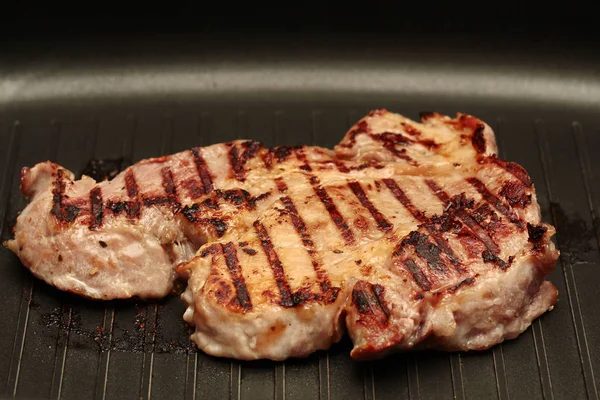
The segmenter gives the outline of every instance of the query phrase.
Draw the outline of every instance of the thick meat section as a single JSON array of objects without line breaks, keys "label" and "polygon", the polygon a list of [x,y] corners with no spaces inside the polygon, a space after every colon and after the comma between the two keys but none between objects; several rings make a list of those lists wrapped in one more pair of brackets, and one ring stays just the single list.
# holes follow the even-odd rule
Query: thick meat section
[{"label": "thick meat section", "polygon": [[[192,273],[184,299],[188,306],[184,319],[197,327],[192,339],[204,350],[214,355],[247,359],[300,357],[331,346],[346,328],[355,345],[352,356],[356,358],[377,358],[393,350],[427,347],[449,350],[480,350],[516,336],[528,327],[532,320],[551,308],[557,299],[556,289],[543,279],[553,268],[558,254],[550,240],[554,229],[542,223],[533,188],[521,169],[493,158],[487,158],[459,170],[451,169],[436,176],[400,175],[390,165],[378,170],[376,179],[365,170],[347,173],[344,179],[331,180],[328,184],[316,181],[313,173],[291,174],[278,178],[283,195],[255,221],[251,229],[234,241],[227,238],[204,246],[195,258],[178,268]],[[524,200],[511,207],[506,188],[518,188]]]}]

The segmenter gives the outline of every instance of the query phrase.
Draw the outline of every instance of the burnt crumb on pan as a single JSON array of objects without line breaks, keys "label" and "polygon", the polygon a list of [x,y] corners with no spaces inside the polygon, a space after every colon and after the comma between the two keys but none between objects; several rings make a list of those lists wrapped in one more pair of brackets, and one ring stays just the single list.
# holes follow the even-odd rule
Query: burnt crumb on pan
[{"label": "burnt crumb on pan", "polygon": [[101,247],[105,248],[109,245],[107,243],[101,240],[100,239],[99,243]]},{"label": "burnt crumb on pan", "polygon": [[58,257],[58,261],[61,262],[63,261],[63,259],[62,255],[59,254]]}]

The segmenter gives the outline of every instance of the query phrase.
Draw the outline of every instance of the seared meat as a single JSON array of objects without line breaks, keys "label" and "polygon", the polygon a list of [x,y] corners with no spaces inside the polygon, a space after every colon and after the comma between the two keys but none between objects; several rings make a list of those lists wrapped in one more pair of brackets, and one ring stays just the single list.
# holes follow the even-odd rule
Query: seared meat
[{"label": "seared meat", "polygon": [[493,131],[478,119],[463,114],[454,119],[432,113],[424,115],[422,124],[380,109],[360,120],[333,151],[315,147],[280,147],[267,150],[254,141],[236,141],[140,162],[109,181],[97,183],[87,177],[75,182],[71,173],[54,164],[44,163],[23,172],[22,192],[33,200],[17,220],[15,239],[6,243],[36,275],[62,289],[97,298],[158,297],[168,293],[176,272],[190,280],[182,297],[188,306],[184,319],[197,327],[192,339],[207,353],[243,359],[282,359],[307,355],[339,340],[346,328],[355,345],[351,355],[356,358],[378,358],[390,351],[429,347],[450,350],[484,349],[522,333],[534,319],[554,306],[558,292],[545,278],[552,269],[559,254],[550,240],[554,228],[542,223],[533,185],[524,168],[497,158]]}]

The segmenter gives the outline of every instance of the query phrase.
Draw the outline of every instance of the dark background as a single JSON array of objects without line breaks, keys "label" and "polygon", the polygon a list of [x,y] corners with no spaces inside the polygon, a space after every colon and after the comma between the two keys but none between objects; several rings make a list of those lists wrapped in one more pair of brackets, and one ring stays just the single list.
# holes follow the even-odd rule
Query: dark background
[{"label": "dark background", "polygon": [[307,33],[355,32],[440,34],[445,33],[467,33],[474,36],[514,34],[540,38],[592,41],[598,36],[597,7],[597,2],[579,0],[559,3],[535,1],[392,1],[347,2],[309,1],[296,2],[284,1],[277,2],[184,1],[65,1],[31,1],[3,3],[0,19],[5,40],[20,37],[116,34],[154,34],[230,32],[265,33],[301,32]]}]

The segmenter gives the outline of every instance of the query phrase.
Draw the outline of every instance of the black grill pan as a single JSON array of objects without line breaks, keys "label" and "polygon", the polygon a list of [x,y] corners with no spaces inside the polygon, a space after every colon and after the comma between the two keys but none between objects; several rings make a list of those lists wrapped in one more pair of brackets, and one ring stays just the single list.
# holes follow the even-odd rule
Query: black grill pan
[{"label": "black grill pan", "polygon": [[80,174],[90,159],[122,159],[127,163],[196,146],[242,138],[261,140],[267,145],[304,143],[333,146],[355,121],[371,109],[384,107],[416,119],[419,111],[466,112],[484,119],[496,130],[502,158],[521,163],[533,177],[544,220],[557,226],[556,242],[562,254],[550,279],[560,291],[560,303],[519,337],[483,352],[461,353],[423,352],[393,355],[381,361],[362,363],[351,361],[349,339],[303,360],[242,362],[210,357],[196,350],[188,339],[189,329],[182,320],[184,308],[177,296],[154,302],[129,301],[93,302],[57,291],[33,277],[7,249],[0,249],[0,338],[0,393],[8,398],[123,399],[369,399],[581,399],[598,397],[600,358],[600,318],[597,313],[600,273],[598,210],[600,206],[600,89],[599,64],[581,43],[566,56],[549,44],[534,43],[515,51],[499,40],[495,51],[481,41],[476,47],[445,43],[437,48],[427,38],[402,44],[356,39],[274,40],[234,44],[224,39],[194,43],[166,39],[105,45],[100,41],[71,41],[68,45],[19,43],[5,46],[0,78],[0,222],[2,240],[8,239],[17,214],[27,204],[18,191],[20,167],[51,159]]}]

